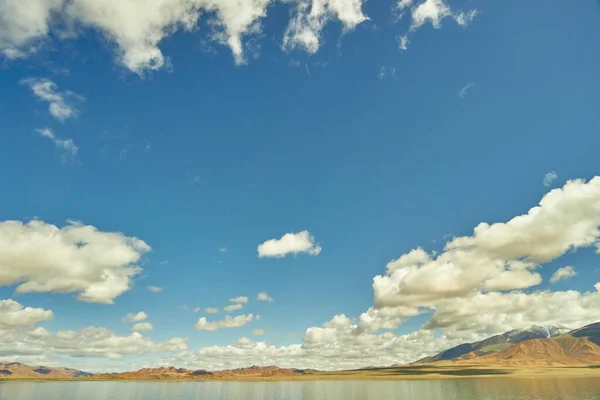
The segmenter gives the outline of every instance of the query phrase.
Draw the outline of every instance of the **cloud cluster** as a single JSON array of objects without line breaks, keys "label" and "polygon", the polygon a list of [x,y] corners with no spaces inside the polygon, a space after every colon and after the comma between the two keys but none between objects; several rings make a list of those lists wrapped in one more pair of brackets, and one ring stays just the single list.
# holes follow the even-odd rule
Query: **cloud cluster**
[{"label": "cloud cluster", "polygon": [[600,177],[596,177],[590,181],[576,180],[567,182],[563,188],[553,190],[544,196],[538,206],[534,207],[526,214],[515,217],[506,223],[480,224],[475,228],[472,236],[456,237],[446,244],[444,251],[436,255],[428,253],[421,249],[415,249],[388,264],[386,275],[374,277],[375,307],[434,307],[436,302],[444,299],[463,298],[479,291],[504,291],[528,288],[539,284],[543,278],[534,270],[541,264],[554,260],[568,251],[582,247],[599,246],[600,232]]},{"label": "cloud cluster", "polygon": [[344,31],[348,31],[353,29],[359,24],[368,19],[362,12],[362,0],[299,0],[296,7],[296,11],[295,15],[290,22],[285,33],[283,41],[283,48],[288,50],[297,47],[302,48],[312,54],[316,53],[322,42],[321,33],[326,24],[332,19],[336,19],[344,26]]},{"label": "cloud cluster", "polygon": [[216,331],[221,329],[230,328],[238,328],[260,318],[259,316],[254,317],[253,313],[246,315],[240,315],[235,317],[227,316],[222,320],[218,321],[208,321],[205,317],[201,317],[197,322],[195,326],[196,330]]},{"label": "cloud cluster", "polygon": [[259,257],[272,257],[279,258],[284,257],[289,254],[295,255],[299,253],[306,253],[314,256],[319,255],[322,249],[319,245],[315,243],[315,238],[307,231],[303,231],[296,233],[288,233],[284,235],[279,239],[270,239],[259,245],[257,249]]},{"label": "cloud cluster", "polygon": [[[118,62],[135,73],[142,74],[147,70],[157,70],[169,64],[168,59],[158,47],[162,41],[179,30],[192,31],[199,29],[201,16],[205,16],[211,39],[229,47],[237,64],[245,63],[245,49],[244,38],[261,34],[261,20],[267,16],[267,10],[276,0],[102,0],[30,0],[27,9],[23,8],[18,0],[0,0],[0,50],[8,58],[24,58],[35,51],[48,37],[51,30],[63,24],[78,29],[93,29],[99,31],[110,42],[115,43]],[[329,21],[336,20],[341,23],[344,31],[348,31],[367,19],[362,10],[363,0],[295,0],[282,3],[296,10],[284,34],[282,47],[286,49],[301,47],[312,53],[317,51],[321,42],[321,32]]]},{"label": "cloud cluster", "polygon": [[[594,247],[600,252],[600,176],[589,181],[573,180],[545,195],[537,205],[524,214],[503,223],[477,225],[471,236],[456,237],[450,240],[439,255],[417,248],[388,263],[387,273],[374,278],[374,305],[356,319],[340,314],[321,326],[307,328],[301,344],[278,346],[243,338],[235,345],[206,347],[194,353],[185,352],[169,359],[171,363],[197,368],[217,369],[232,368],[254,364],[323,369],[337,369],[410,362],[464,342],[479,340],[487,336],[532,325],[554,324],[575,327],[600,320],[600,282],[586,292],[574,291],[521,291],[541,282],[541,277],[535,270],[541,265],[554,260],[569,251],[585,247]],[[397,335],[387,330],[394,330],[407,319],[424,313],[432,315],[421,329],[405,335]],[[573,275],[574,269],[562,268],[555,275],[563,279]]]},{"label": "cloud cluster", "polygon": [[120,336],[105,328],[93,327],[84,328],[77,331],[69,330],[52,333],[42,327],[33,327],[37,324],[52,319],[53,315],[52,311],[39,308],[24,307],[14,300],[0,300],[0,356],[3,358],[16,355],[37,356],[52,354],[57,355],[67,355],[73,357],[118,358],[130,355],[137,355],[153,353],[183,351],[187,349],[186,338],[172,338],[162,342],[155,342],[135,332],[127,336]]},{"label": "cloud cluster", "polygon": [[76,117],[80,111],[73,105],[73,101],[81,101],[85,98],[70,91],[59,92],[55,83],[47,79],[41,78],[29,78],[21,81],[21,84],[29,86],[35,96],[41,100],[49,103],[49,113],[56,119],[62,122],[70,118]]},{"label": "cloud cluster", "polygon": [[132,277],[140,273],[141,269],[137,264],[144,253],[150,251],[150,247],[143,241],[134,237],[129,237],[117,232],[103,232],[92,226],[73,221],[61,228],[36,219],[26,223],[15,221],[0,222],[0,285],[17,285],[15,293],[28,293],[33,292],[78,293],[78,299],[85,302],[112,303],[116,297],[130,289]]}]

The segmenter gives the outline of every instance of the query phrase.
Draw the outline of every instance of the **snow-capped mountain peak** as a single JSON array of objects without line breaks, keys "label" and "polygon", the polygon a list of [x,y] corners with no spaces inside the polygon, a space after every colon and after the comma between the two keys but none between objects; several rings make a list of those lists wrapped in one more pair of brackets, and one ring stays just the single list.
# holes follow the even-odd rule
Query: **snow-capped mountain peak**
[{"label": "snow-capped mountain peak", "polygon": [[504,334],[508,338],[508,342],[516,343],[517,342],[530,339],[545,338],[549,338],[558,336],[566,333],[572,330],[564,326],[556,325],[533,325],[526,328],[516,329],[509,331]]}]

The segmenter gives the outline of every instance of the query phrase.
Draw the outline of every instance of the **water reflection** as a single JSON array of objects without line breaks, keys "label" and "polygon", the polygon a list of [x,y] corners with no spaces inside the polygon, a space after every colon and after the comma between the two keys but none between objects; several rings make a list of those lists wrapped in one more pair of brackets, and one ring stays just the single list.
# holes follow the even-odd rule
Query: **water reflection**
[{"label": "water reflection", "polygon": [[130,399],[135,400],[405,400],[409,399],[430,400],[600,400],[600,380],[588,378],[576,379],[493,379],[386,381],[341,381],[317,382],[190,382],[0,382],[0,400],[57,400],[74,399],[97,400]]}]

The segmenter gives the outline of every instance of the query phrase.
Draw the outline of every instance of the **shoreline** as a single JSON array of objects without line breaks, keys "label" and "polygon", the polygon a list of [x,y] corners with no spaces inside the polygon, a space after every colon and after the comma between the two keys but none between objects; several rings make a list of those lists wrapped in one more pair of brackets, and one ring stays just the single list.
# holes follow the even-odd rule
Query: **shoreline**
[{"label": "shoreline", "polygon": [[501,367],[478,365],[466,365],[462,366],[439,366],[399,367],[364,370],[324,372],[313,372],[299,375],[263,376],[201,377],[186,377],[162,375],[157,376],[122,378],[117,377],[113,378],[107,376],[72,378],[34,377],[0,377],[0,382],[19,381],[58,381],[81,382],[297,382],[320,381],[384,381],[407,380],[435,380],[508,378],[515,379],[600,378],[600,368],[580,366],[527,366]]}]

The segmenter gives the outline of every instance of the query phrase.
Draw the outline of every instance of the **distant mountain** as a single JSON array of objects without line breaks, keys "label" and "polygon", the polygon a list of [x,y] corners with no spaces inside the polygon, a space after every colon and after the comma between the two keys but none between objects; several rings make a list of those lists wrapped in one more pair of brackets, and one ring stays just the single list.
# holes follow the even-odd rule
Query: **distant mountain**
[{"label": "distant mountain", "polygon": [[527,365],[532,366],[555,365],[567,366],[578,365],[600,365],[600,347],[587,337],[576,338],[568,334],[552,338],[526,340],[513,345],[500,351],[480,356],[470,353],[453,362],[456,364],[474,364],[487,365],[522,366]]},{"label": "distant mountain", "polygon": [[6,363],[8,362],[0,362],[0,379],[3,378],[66,378],[64,379],[72,378],[89,377],[93,375],[93,374],[74,369],[60,367],[54,368],[42,366],[28,366],[24,364],[16,362]]},{"label": "distant mountain", "polygon": [[254,377],[276,377],[302,375],[316,372],[311,370],[288,369],[271,366],[262,367],[256,366],[251,367],[219,371],[193,370],[182,368],[167,367],[153,368],[144,368],[137,371],[112,374],[103,374],[95,375],[93,379],[130,380],[157,380],[212,379],[220,379]]},{"label": "distant mountain", "polygon": [[496,352],[504,349],[514,344],[525,340],[547,338],[555,337],[566,333],[571,330],[563,326],[558,326],[550,325],[544,326],[534,325],[528,328],[511,330],[502,334],[493,336],[484,340],[478,342],[461,344],[457,346],[439,353],[433,356],[420,359],[415,363],[429,363],[439,361],[456,359],[470,353],[475,353],[478,357],[492,352]]},{"label": "distant mountain", "polygon": [[453,364],[504,365],[514,366],[519,365],[600,365],[600,323],[595,323],[573,330],[560,326],[534,326],[524,329],[512,330],[500,335],[496,335],[479,342],[463,344],[442,352],[434,356],[421,359],[416,363],[449,362]]}]

